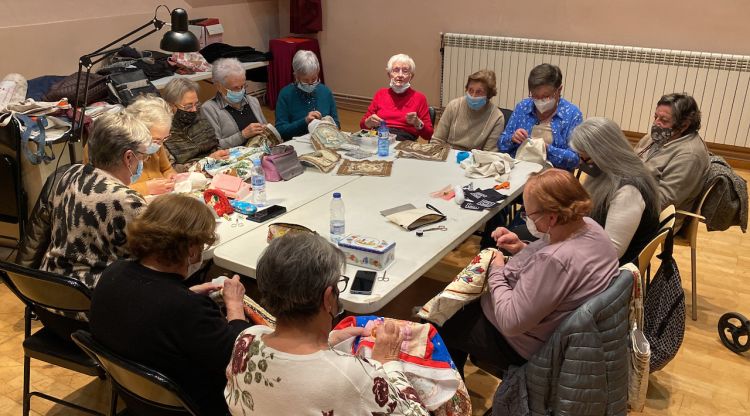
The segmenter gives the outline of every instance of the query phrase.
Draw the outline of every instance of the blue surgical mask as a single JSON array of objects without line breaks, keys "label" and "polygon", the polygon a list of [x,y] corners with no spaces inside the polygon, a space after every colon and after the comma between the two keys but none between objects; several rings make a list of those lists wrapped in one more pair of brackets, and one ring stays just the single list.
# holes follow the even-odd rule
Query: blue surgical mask
[{"label": "blue surgical mask", "polygon": [[312,93],[315,89],[319,83],[319,81],[315,81],[314,83],[310,84],[308,84],[300,82],[297,83],[297,87],[302,91],[306,93]]},{"label": "blue surgical mask", "polygon": [[147,152],[147,154],[151,155],[157,153],[160,149],[161,148],[161,144],[158,144],[154,142],[152,142],[149,146]]},{"label": "blue surgical mask", "polygon": [[485,96],[474,97],[467,93],[466,96],[466,101],[468,106],[473,110],[478,110],[485,106],[487,102],[487,97]]},{"label": "blue surgical mask", "polygon": [[130,183],[132,184],[138,181],[142,174],[143,168],[143,162],[142,160],[138,160],[138,163],[135,174],[131,171],[129,166],[128,165],[128,169],[131,174]]},{"label": "blue surgical mask", "polygon": [[239,103],[244,99],[245,95],[245,90],[243,87],[240,91],[236,91],[228,90],[227,89],[226,98],[229,102],[233,104],[237,104]]}]

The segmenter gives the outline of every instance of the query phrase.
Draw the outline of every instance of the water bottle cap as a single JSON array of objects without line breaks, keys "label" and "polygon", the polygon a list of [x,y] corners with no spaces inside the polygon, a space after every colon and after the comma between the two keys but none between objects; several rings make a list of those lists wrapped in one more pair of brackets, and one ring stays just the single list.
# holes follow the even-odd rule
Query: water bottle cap
[{"label": "water bottle cap", "polygon": [[341,198],[341,193],[339,192],[334,192],[333,194],[333,198]]}]

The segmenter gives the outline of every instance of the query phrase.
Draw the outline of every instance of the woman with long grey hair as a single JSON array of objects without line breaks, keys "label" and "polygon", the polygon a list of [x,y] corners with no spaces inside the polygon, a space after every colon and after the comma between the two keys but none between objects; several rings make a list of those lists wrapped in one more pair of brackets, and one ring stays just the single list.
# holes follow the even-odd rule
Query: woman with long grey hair
[{"label": "woman with long grey hair", "polygon": [[604,227],[616,248],[621,264],[633,261],[653,236],[658,227],[660,206],[658,187],[654,178],[635,153],[619,127],[614,121],[605,118],[595,117],[586,120],[573,131],[570,140],[570,147],[579,154],[581,161],[579,168],[588,175],[583,185],[591,196],[593,204],[591,217]]}]

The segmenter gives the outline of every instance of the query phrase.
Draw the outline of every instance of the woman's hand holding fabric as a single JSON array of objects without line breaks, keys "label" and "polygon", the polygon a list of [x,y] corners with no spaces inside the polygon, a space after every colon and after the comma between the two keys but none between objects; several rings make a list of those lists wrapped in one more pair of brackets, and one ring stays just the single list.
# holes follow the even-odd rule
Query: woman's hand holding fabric
[{"label": "woman's hand holding fabric", "polygon": [[388,321],[378,329],[377,334],[372,353],[372,358],[382,363],[398,360],[401,345],[403,341],[403,336],[399,327],[395,323]]}]

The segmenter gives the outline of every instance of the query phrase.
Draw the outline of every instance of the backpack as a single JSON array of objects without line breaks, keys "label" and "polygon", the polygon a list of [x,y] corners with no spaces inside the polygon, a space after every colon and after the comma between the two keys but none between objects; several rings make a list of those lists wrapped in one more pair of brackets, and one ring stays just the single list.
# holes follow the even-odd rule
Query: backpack
[{"label": "backpack", "polygon": [[685,295],[682,287],[680,275],[676,262],[673,257],[673,233],[671,229],[665,241],[662,253],[658,256],[662,262],[654,277],[648,285],[644,300],[644,325],[643,332],[650,345],[651,355],[649,366],[651,372],[662,369],[677,353],[683,341],[685,330]]}]

